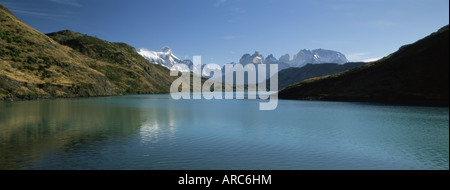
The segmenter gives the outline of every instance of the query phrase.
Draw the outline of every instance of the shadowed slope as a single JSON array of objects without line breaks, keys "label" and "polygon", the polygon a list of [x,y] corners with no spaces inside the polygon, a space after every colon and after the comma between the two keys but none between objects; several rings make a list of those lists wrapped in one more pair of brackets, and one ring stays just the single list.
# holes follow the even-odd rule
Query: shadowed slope
[{"label": "shadowed slope", "polygon": [[286,99],[309,99],[328,100],[351,101],[371,101],[392,103],[430,105],[448,106],[449,98],[449,32],[448,25],[431,35],[412,44],[401,47],[398,51],[378,61],[344,72],[332,75],[310,79],[290,86],[280,92],[278,97]]}]

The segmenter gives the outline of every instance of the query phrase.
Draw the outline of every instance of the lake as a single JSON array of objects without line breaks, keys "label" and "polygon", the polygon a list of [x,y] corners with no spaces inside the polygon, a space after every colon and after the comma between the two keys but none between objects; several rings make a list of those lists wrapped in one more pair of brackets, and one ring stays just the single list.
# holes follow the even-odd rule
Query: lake
[{"label": "lake", "polygon": [[402,169],[449,170],[449,108],[398,106],[362,103],[279,100],[277,109],[272,111],[259,111],[259,100],[172,100],[169,95],[128,95],[130,96],[43,100],[11,102],[0,102],[0,169],[78,169],[175,170],[218,170],[243,169],[270,170],[317,170]]}]

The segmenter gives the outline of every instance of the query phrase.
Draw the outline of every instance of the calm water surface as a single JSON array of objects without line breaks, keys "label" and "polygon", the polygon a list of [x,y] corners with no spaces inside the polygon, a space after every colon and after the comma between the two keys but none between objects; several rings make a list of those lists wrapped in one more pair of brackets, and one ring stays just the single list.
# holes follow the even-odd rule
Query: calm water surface
[{"label": "calm water surface", "polygon": [[169,95],[130,96],[78,99],[66,99],[13,102],[0,102],[0,169],[176,169],[280,169],[285,170],[328,169],[449,169],[449,108],[443,108],[378,105],[374,104],[280,100],[276,111],[258,111],[259,100],[172,100]]}]

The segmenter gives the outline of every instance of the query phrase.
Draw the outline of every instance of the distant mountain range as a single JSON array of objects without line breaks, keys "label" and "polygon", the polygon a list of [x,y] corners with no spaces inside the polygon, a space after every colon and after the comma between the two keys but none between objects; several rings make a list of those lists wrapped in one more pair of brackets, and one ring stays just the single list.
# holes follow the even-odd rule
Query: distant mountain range
[{"label": "distant mountain range", "polygon": [[449,27],[447,25],[436,32],[412,44],[403,46],[396,52],[377,61],[345,72],[306,80],[302,82],[290,86],[279,92],[279,97],[286,99],[301,99],[349,101],[371,101],[388,103],[449,106]]},{"label": "distant mountain range", "polygon": [[[269,56],[265,57],[257,51],[252,54],[245,54],[240,58],[239,63],[244,66],[248,64],[255,64],[255,72],[258,72],[257,67],[258,64],[266,64],[266,78],[262,79],[257,79],[258,83],[263,81],[271,77],[269,67],[270,64],[278,64],[278,71],[282,71],[289,68],[300,68],[308,64],[317,64],[328,63],[343,64],[348,62],[347,58],[342,53],[335,51],[322,49],[310,50],[303,49],[291,59],[289,54],[286,54],[277,59],[271,54]],[[193,67],[193,63],[190,59],[182,60],[174,55],[169,47],[164,47],[159,51],[154,51],[143,49],[138,50],[138,53],[144,57],[152,63],[164,66],[165,67],[185,72],[199,72]],[[209,68],[204,66],[202,70],[202,75],[207,78],[210,77],[210,71],[222,72],[223,77],[223,81],[225,81],[224,74],[225,76],[225,65],[221,68]],[[325,72],[310,73],[309,75],[303,75],[313,77],[322,76],[326,74],[331,74],[342,71],[340,68],[333,72],[331,72],[332,68],[327,68]],[[303,76],[289,76],[285,74],[290,72],[285,72],[283,73],[279,73],[280,76],[290,78],[295,82],[299,82],[305,79]],[[185,64],[189,67],[189,70],[183,70],[175,65],[180,63]],[[282,79],[283,83],[279,83],[283,88],[292,83],[285,83],[289,81]],[[243,83],[235,82],[238,84],[247,84],[247,81]],[[232,62],[231,65],[235,65],[238,63]],[[340,67],[344,69],[348,67]]]},{"label": "distant mountain range", "polygon": [[[311,50],[307,50],[303,49],[298,53],[291,59],[289,54],[286,54],[277,59],[271,54],[268,56],[266,58],[257,51],[253,54],[245,54],[240,58],[239,63],[243,65],[252,64],[278,64],[279,70],[281,70],[292,67],[302,67],[309,63],[312,64],[328,63],[332,63],[343,64],[348,62],[347,58],[341,53],[336,51],[330,50],[321,49]],[[152,63],[164,66],[170,69],[175,65],[182,63],[188,65],[192,70],[192,61],[188,59],[184,60],[180,59],[172,53],[172,50],[168,47],[164,47],[159,51],[155,51],[144,49],[139,49],[138,53],[144,57]],[[237,64],[233,62],[232,64]]]}]

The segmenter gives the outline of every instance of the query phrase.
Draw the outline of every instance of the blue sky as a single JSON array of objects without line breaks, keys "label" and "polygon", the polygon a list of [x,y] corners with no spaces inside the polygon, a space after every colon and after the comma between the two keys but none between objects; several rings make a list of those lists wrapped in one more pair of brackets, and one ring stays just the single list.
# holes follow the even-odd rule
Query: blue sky
[{"label": "blue sky", "polygon": [[265,56],[272,54],[277,58],[287,53],[292,56],[302,49],[314,49],[321,48],[341,51],[352,61],[364,60],[383,57],[395,51],[402,45],[412,43],[449,24],[449,0],[443,0],[157,0],[6,0],[0,0],[0,3],[7,7],[21,20],[40,31],[46,33],[67,29],[98,37],[107,41],[128,43],[138,49],[158,50],[165,46],[170,46],[175,54],[182,59],[190,58],[195,55],[200,55],[204,64],[209,63],[223,64],[239,60],[244,53],[252,53],[256,50]]}]

